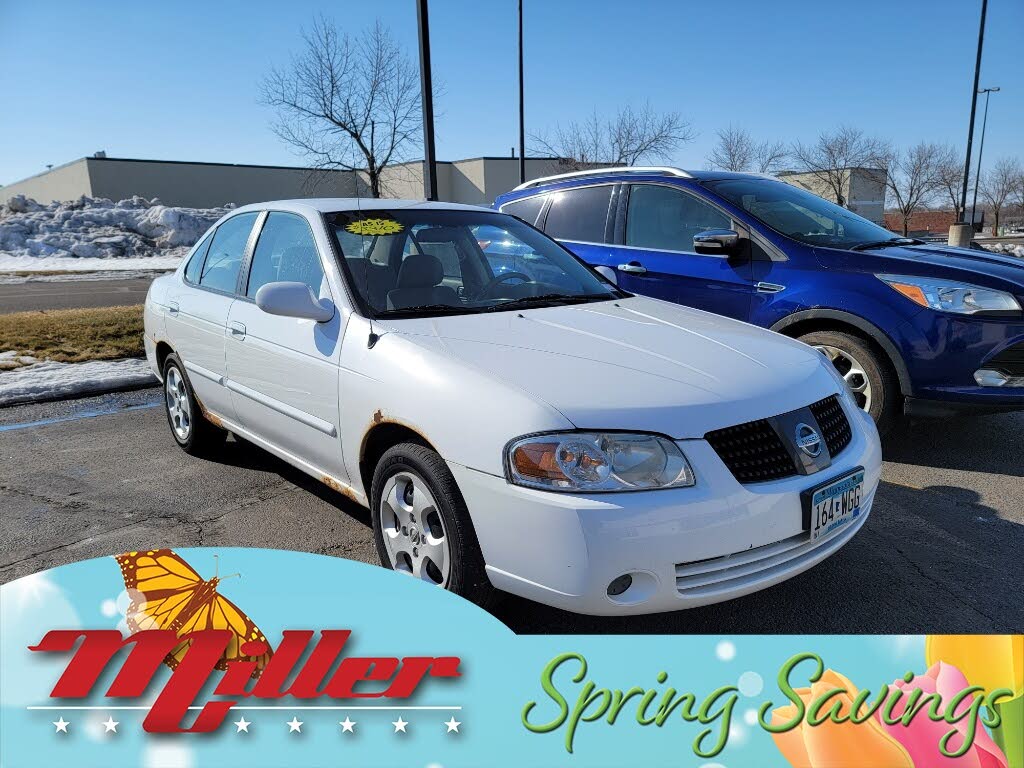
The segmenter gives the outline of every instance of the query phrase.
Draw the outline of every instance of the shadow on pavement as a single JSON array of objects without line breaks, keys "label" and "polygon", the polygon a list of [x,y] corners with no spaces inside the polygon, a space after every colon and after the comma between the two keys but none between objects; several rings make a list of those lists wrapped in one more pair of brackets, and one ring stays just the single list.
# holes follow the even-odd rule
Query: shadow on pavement
[{"label": "shadow on pavement", "polygon": [[1020,477],[1024,477],[1024,412],[1020,413],[976,416],[960,415],[946,419],[921,419],[896,429],[884,441],[884,455],[886,460],[919,466],[974,471]]}]

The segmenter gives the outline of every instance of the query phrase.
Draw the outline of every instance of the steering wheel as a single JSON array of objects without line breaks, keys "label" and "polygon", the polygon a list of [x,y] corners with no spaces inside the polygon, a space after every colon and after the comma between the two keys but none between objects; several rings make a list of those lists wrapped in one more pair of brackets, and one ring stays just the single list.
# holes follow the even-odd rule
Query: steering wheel
[{"label": "steering wheel", "polygon": [[486,296],[498,285],[512,278],[518,278],[526,282],[532,282],[532,278],[524,273],[518,272],[505,272],[491,279],[486,286],[481,289],[477,295],[478,298]]}]

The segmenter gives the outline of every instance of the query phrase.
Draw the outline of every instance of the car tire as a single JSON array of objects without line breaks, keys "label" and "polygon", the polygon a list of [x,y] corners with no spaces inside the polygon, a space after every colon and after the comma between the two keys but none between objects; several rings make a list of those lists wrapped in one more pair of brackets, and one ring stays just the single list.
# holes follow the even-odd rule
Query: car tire
[{"label": "car tire", "polygon": [[[404,571],[457,594],[485,608],[494,606],[499,596],[487,577],[483,558],[467,507],[454,478],[442,458],[428,447],[414,443],[403,443],[386,450],[375,468],[371,486],[371,518],[375,543],[381,564],[387,568]],[[438,546],[444,546],[448,568],[442,579],[437,578],[441,570],[431,559],[430,552],[438,551]],[[390,501],[386,506],[384,496],[387,490]],[[417,539],[423,542],[419,548],[414,547]],[[424,512],[418,519],[416,509]]]},{"label": "car tire", "polygon": [[190,455],[197,456],[210,456],[221,450],[227,435],[226,431],[209,421],[202,406],[196,397],[182,362],[176,354],[172,353],[165,359],[163,370],[163,382],[164,408],[172,436],[180,448]]},{"label": "car tire", "polygon": [[841,331],[828,330],[811,332],[798,337],[801,341],[816,348],[832,360],[837,370],[851,386],[858,404],[872,416],[880,434],[884,435],[900,421],[902,401],[898,378],[884,354],[862,337]]}]

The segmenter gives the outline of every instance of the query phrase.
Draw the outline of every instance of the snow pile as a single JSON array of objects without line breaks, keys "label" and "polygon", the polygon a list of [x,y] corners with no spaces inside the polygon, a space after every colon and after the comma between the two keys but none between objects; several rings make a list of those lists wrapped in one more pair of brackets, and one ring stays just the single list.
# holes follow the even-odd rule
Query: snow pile
[{"label": "snow pile", "polygon": [[1009,243],[986,243],[982,241],[977,241],[987,250],[1008,255],[1024,258],[1024,245]]},{"label": "snow pile", "polygon": [[78,363],[39,362],[10,371],[0,372],[0,406],[26,402],[36,402],[89,394],[149,386],[158,382],[145,359],[124,359],[109,361],[95,361]]},{"label": "snow pile", "polygon": [[33,357],[12,350],[10,351],[0,352],[0,371],[10,370],[39,362]]},{"label": "snow pile", "polygon": [[202,209],[167,206],[138,196],[115,203],[107,199],[83,197],[74,202],[57,202],[43,205],[19,194],[0,209],[0,271],[28,270],[163,269],[175,268],[187,251],[214,222],[235,206]]}]

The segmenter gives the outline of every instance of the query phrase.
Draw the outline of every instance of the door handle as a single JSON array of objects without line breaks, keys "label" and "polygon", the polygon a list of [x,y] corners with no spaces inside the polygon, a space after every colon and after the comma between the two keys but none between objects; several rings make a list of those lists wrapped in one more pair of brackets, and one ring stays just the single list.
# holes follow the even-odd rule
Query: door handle
[{"label": "door handle", "polygon": [[168,305],[168,312],[173,315],[178,314],[179,310],[179,303],[176,301],[171,301]]},{"label": "door handle", "polygon": [[767,293],[771,294],[780,292],[785,290],[786,286],[767,282],[759,282],[755,284],[756,291],[760,293]]},{"label": "door handle", "polygon": [[644,274],[648,271],[643,265],[638,262],[634,261],[623,264],[619,264],[617,268],[619,271],[631,274]]},{"label": "door handle", "polygon": [[232,321],[227,324],[232,336],[243,337],[246,335],[246,328],[244,324],[236,321]]}]

